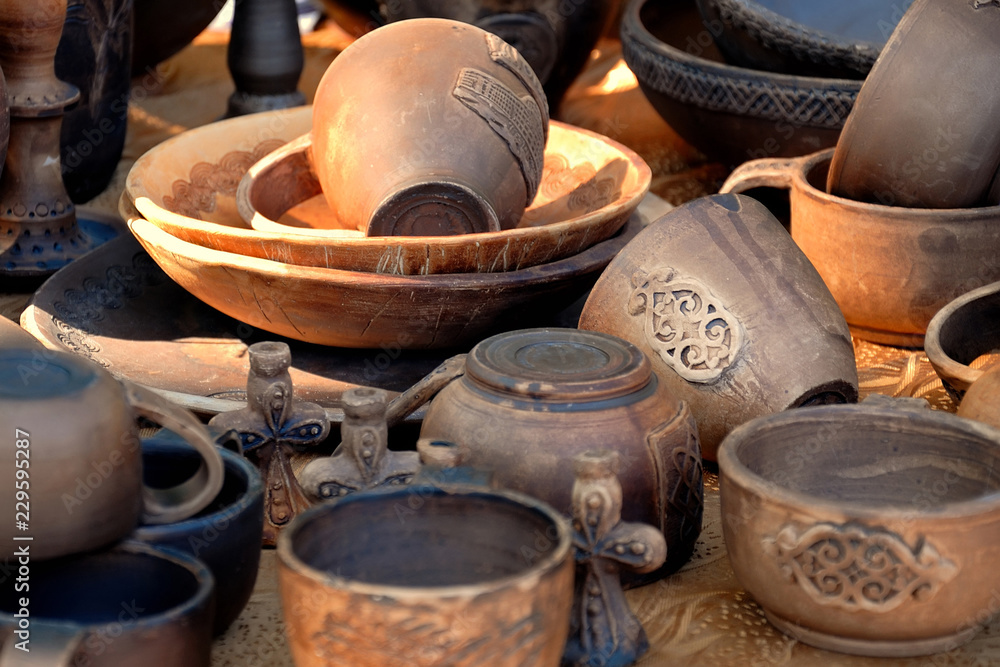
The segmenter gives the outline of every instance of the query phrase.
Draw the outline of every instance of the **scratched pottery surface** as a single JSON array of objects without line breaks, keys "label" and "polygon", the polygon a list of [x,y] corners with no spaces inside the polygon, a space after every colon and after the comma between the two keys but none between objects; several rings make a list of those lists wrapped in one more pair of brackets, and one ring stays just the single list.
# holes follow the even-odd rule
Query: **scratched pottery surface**
[{"label": "scratched pottery surface", "polygon": [[278,546],[280,587],[289,647],[298,667],[349,665],[380,667],[490,666],[505,667],[557,667],[566,642],[573,595],[574,566],[568,522],[548,506],[522,494],[471,487],[442,488],[425,486],[352,494],[331,503],[322,504],[299,516],[280,536]]},{"label": "scratched pottery surface", "polygon": [[923,399],[879,399],[852,406],[819,406],[763,417],[737,429],[723,443],[719,455],[723,525],[727,551],[737,578],[763,608],[769,620],[785,633],[805,643],[842,652],[890,657],[950,651],[971,639],[991,613],[1000,576],[990,564],[1000,541],[999,431],[987,425],[929,409]]},{"label": "scratched pottery surface", "polygon": [[[304,154],[291,150],[286,162],[268,154],[309,132],[312,125],[309,107],[224,121],[186,132],[166,141],[142,156],[130,171],[126,184],[127,195],[147,220],[179,239],[217,250],[288,263],[391,274],[418,274],[511,271],[569,257],[611,236],[620,229],[647,192],[651,176],[648,165],[631,150],[600,135],[555,122],[551,124],[539,192],[516,228],[499,232],[428,239],[416,237],[368,238],[355,229],[345,229],[333,216],[307,160],[293,163]],[[237,212],[237,190],[243,202],[241,212],[259,231],[250,229]]]},{"label": "scratched pottery surface", "polygon": [[846,322],[821,277],[774,216],[758,201],[741,195],[716,195],[695,200],[664,215],[638,235],[614,260],[592,290],[580,318],[579,328],[611,333],[634,343],[648,355],[659,378],[678,398],[688,403],[697,422],[703,455],[712,461],[723,437],[735,427],[755,417],[809,404],[856,401],[858,393],[858,379],[854,352]]},{"label": "scratched pottery surface", "polygon": [[855,335],[873,342],[896,346],[921,347],[931,319],[941,308],[968,291],[1000,279],[1000,206],[941,210],[866,203],[828,193],[824,190],[833,150],[793,159],[761,159],[739,166],[722,186],[721,192],[740,192],[760,186],[791,189],[791,235],[825,281]]}]

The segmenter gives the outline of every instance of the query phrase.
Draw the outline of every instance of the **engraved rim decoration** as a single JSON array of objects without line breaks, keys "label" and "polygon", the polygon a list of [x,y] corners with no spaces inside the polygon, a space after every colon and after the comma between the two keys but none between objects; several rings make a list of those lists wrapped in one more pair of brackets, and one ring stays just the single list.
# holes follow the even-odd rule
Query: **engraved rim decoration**
[{"label": "engraved rim decoration", "polygon": [[888,612],[899,607],[911,599],[921,602],[929,602],[943,585],[955,577],[959,570],[954,563],[940,555],[933,545],[920,540],[911,548],[900,536],[888,531],[854,524],[842,525],[821,523],[800,532],[793,526],[786,526],[772,539],[765,539],[762,546],[765,552],[776,559],[783,574],[788,581],[797,582],[802,590],[816,602],[850,611]]},{"label": "engraved rim decoration", "polygon": [[685,380],[696,382],[710,382],[719,378],[737,359],[744,343],[744,333],[737,319],[706,286],[696,279],[679,275],[671,267],[661,267],[650,272],[638,271],[632,276],[633,290],[627,305],[629,315],[644,317],[643,331],[649,343],[667,365]]}]

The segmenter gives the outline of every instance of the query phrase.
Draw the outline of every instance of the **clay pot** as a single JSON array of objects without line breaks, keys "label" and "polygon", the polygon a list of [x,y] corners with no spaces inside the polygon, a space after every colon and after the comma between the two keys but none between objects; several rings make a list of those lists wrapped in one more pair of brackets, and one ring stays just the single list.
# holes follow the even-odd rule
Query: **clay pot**
[{"label": "clay pot", "polygon": [[825,281],[856,336],[879,343],[900,346],[923,346],[924,334],[932,317],[940,308],[963,293],[1000,278],[1000,207],[940,210],[918,209],[865,203],[825,193],[824,188],[833,151],[826,151],[798,159],[753,161],[738,168],[722,186],[721,192],[739,192],[760,186],[791,188],[791,235]]},{"label": "clay pot", "polygon": [[929,408],[923,399],[905,399],[923,407],[900,406],[887,403],[815,407],[759,418],[733,431],[722,444],[719,455],[722,526],[731,565],[740,584],[756,599],[773,625],[797,640],[829,650],[875,656],[894,657],[950,651],[969,640],[993,612],[1000,573],[992,564],[1000,539],[1000,430]]},{"label": "clay pot", "polygon": [[548,132],[547,104],[541,86],[529,66],[513,48],[494,35],[464,23],[435,19],[420,19],[391,24],[363,36],[336,58],[322,78],[315,94],[312,135],[312,162],[329,206],[337,218],[371,236],[430,236],[495,231],[515,226],[534,197],[541,181],[544,148]]},{"label": "clay pot", "polygon": [[873,66],[889,36],[909,5],[909,0],[845,0],[827,3],[805,2],[793,0],[697,0],[698,7],[717,45],[728,61],[741,67],[806,76],[858,79],[864,79]]},{"label": "clay pot", "polygon": [[133,56],[131,72],[134,77],[147,76],[153,73],[156,66],[181,50],[208,26],[220,11],[224,3],[214,0],[134,0],[135,23]]},{"label": "clay pot", "polygon": [[[101,368],[77,356],[49,350],[40,355],[30,349],[0,349],[0,421],[12,430],[9,440],[3,446],[0,473],[11,482],[0,490],[0,502],[6,503],[11,519],[3,534],[0,557],[11,557],[19,545],[17,536],[31,535],[31,558],[49,558],[91,550],[128,536],[141,519],[148,523],[168,523],[182,520],[202,510],[215,498],[223,484],[223,464],[212,438],[191,413],[173,406],[149,390],[129,383],[120,384]],[[196,476],[170,489],[153,489],[142,484],[140,446],[135,421],[137,416],[148,418],[182,435],[203,459]],[[13,516],[22,508],[24,517]]]},{"label": "clay pot", "polygon": [[56,54],[55,71],[57,77],[77,87],[81,93],[80,103],[66,112],[63,118],[60,143],[63,181],[73,202],[86,202],[102,192],[110,182],[124,149],[131,81],[130,74],[133,37],[133,0],[69,0],[65,24]]},{"label": "clay pot", "polygon": [[[151,663],[161,667],[210,667],[212,609],[214,605],[214,583],[210,571],[193,557],[174,551],[166,552],[142,543],[125,542],[107,551],[43,562],[35,558],[36,541],[30,545],[30,587],[19,592],[14,585],[0,587],[0,638],[7,637],[0,649],[0,663],[10,667],[22,665],[87,665],[93,667],[131,667]],[[27,630],[18,616],[30,619]],[[25,641],[26,652],[18,649],[18,642]]]},{"label": "clay pot", "polygon": [[970,365],[979,357],[1000,348],[1000,282],[995,282],[970,291],[949,302],[936,313],[928,325],[924,348],[928,358],[946,389],[955,401],[964,403],[965,392],[985,374],[982,366],[974,368]]},{"label": "clay pot", "polygon": [[1000,6],[990,1],[916,0],[898,25],[865,82],[839,140],[828,174],[827,191],[849,199],[906,207],[959,208],[1000,203],[1000,128],[992,121],[1000,112],[1000,70],[992,65],[1000,55]]},{"label": "clay pot", "polygon": [[773,156],[796,156],[835,145],[862,83],[854,80],[797,76],[725,65],[713,41],[712,26],[703,24],[693,0],[661,1],[631,0],[623,16],[621,34],[623,55],[646,97],[667,123],[687,142],[714,159],[733,167],[749,159]]},{"label": "clay pot", "polygon": [[1000,428],[1000,366],[994,365],[984,370],[982,375],[970,386],[962,399],[957,412],[959,416],[985,423],[996,428]]},{"label": "clay pot", "polygon": [[[231,451],[219,448],[225,472],[222,488],[210,505],[191,518],[167,524],[139,526],[131,535],[132,539],[160,547],[167,547],[190,554],[208,567],[215,578],[216,600],[213,624],[213,636],[221,635],[238,617],[250,599],[257,577],[260,558],[264,515],[263,505],[264,489],[260,474],[255,466],[242,456]],[[188,479],[198,469],[199,457],[185,443],[168,432],[142,443],[143,482],[153,488],[170,488]]]},{"label": "clay pot", "polygon": [[619,0],[498,0],[454,0],[446,3],[435,0],[412,0],[392,1],[382,0],[383,13],[389,21],[418,18],[435,18],[450,19],[472,24],[497,35],[517,49],[530,65],[544,87],[551,109],[555,110],[564,94],[586,63],[597,40],[615,12]]},{"label": "clay pot", "polygon": [[696,417],[704,457],[714,461],[718,444],[731,429],[755,417],[809,404],[856,401],[858,380],[853,347],[845,320],[820,276],[771,213],[757,201],[745,196],[719,195],[697,199],[668,213],[638,234],[606,269],[589,296],[580,318],[579,328],[606,332],[626,339],[647,353],[659,378],[672,393],[689,404]]},{"label": "clay pot", "polygon": [[567,638],[572,603],[574,570],[568,522],[552,509],[522,494],[465,487],[441,488],[423,486],[353,494],[332,503],[320,505],[297,517],[278,539],[279,577],[286,632],[293,660],[300,667],[319,667],[329,665],[378,665],[386,667],[431,667],[445,664],[460,667],[557,667]]},{"label": "clay pot", "polygon": [[622,458],[619,474],[624,494],[622,520],[651,524],[663,532],[667,541],[667,560],[664,566],[639,578],[629,575],[633,583],[653,581],[677,569],[688,560],[701,529],[702,481],[698,434],[690,411],[653,372],[650,361],[637,347],[610,335],[567,329],[530,329],[500,334],[479,343],[469,352],[465,375],[442,390],[429,406],[421,430],[421,438],[456,442],[468,449],[462,464],[492,472],[495,484],[534,496],[570,515],[574,474],[570,462],[576,455],[597,448],[613,447]]}]

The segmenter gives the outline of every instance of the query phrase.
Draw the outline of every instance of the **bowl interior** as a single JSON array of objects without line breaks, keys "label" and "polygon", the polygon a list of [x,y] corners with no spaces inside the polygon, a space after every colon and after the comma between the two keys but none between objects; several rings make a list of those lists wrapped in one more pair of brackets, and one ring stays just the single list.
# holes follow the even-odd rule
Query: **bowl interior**
[{"label": "bowl interior", "polygon": [[[884,44],[910,2],[906,0],[839,0],[835,2],[804,2],[800,0],[755,0],[761,6],[806,28],[841,36],[849,40],[868,42],[875,44]],[[747,4],[753,6],[754,0],[750,0]]]},{"label": "bowl interior", "polygon": [[645,1],[639,9],[639,19],[641,24],[654,38],[671,47],[683,50],[689,57],[698,58],[722,64],[726,61],[715,44],[712,32],[706,27],[700,14],[691,2],[665,2]]},{"label": "bowl interior", "polygon": [[941,323],[938,337],[941,348],[948,357],[964,365],[969,365],[982,355],[997,351],[1000,347],[1000,288],[977,299],[967,302],[959,307]]},{"label": "bowl interior", "polygon": [[905,415],[899,416],[852,414],[838,411],[825,420],[799,418],[772,421],[755,430],[739,442],[733,453],[739,462],[766,483],[829,503],[859,503],[874,510],[887,509],[934,511],[955,503],[977,500],[1000,491],[1000,443],[967,430],[953,429]]},{"label": "bowl interior", "polygon": [[520,574],[553,554],[560,548],[558,525],[542,512],[507,497],[486,492],[453,494],[437,489],[420,488],[405,493],[373,494],[346,499],[312,516],[294,533],[291,550],[309,567],[348,580],[370,584],[400,587],[442,587],[478,584]]},{"label": "bowl interior", "polygon": [[[88,624],[121,623],[123,616],[123,600],[137,617],[128,619],[133,621],[158,615],[186,604],[195,596],[202,584],[194,573],[178,563],[146,553],[113,550],[81,557],[77,555],[49,561],[32,561],[30,579],[30,609],[32,618]],[[0,590],[0,613],[13,614],[19,610],[19,598],[26,594],[16,592],[14,586],[2,586]]]}]

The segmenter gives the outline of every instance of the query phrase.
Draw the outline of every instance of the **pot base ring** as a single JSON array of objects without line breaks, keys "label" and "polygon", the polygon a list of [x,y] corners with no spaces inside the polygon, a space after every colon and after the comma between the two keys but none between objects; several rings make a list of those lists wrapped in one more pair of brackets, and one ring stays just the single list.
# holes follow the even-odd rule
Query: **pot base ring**
[{"label": "pot base ring", "polygon": [[979,625],[950,635],[916,640],[869,640],[838,636],[807,628],[780,617],[768,610],[764,609],[764,614],[768,621],[783,633],[794,639],[818,648],[849,654],[876,657],[907,657],[920,656],[950,651],[969,642],[979,630]]}]

